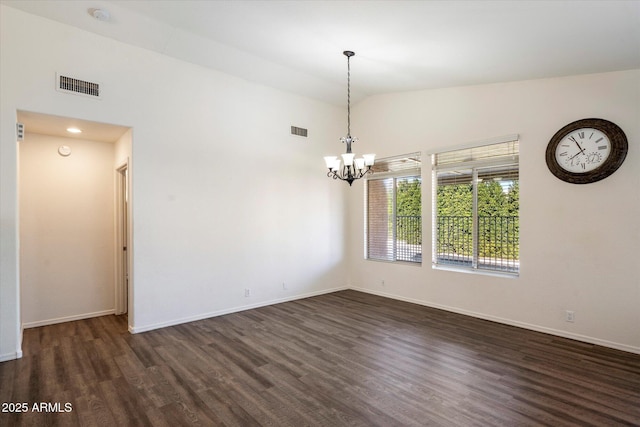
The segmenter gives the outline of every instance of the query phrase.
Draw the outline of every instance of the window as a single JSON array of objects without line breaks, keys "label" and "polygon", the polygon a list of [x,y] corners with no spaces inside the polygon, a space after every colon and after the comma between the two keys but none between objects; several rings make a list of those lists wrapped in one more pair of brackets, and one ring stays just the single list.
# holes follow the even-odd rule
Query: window
[{"label": "window", "polygon": [[433,182],[433,242],[432,261],[434,266],[447,266],[480,271],[494,271],[515,274],[519,273],[519,144],[516,135],[478,146],[432,154]]},{"label": "window", "polygon": [[421,204],[421,158],[420,153],[412,153],[407,155],[377,160],[373,168],[375,173],[367,177],[365,195],[365,257],[372,260],[399,261],[422,263],[422,227]]}]

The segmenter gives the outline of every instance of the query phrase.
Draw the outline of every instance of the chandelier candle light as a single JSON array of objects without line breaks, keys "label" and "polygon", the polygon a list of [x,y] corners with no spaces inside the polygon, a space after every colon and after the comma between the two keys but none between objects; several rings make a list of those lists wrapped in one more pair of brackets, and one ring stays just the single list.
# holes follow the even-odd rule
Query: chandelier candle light
[{"label": "chandelier candle light", "polygon": [[364,154],[362,158],[354,159],[355,155],[352,151],[351,146],[353,142],[358,142],[357,138],[351,136],[350,129],[350,58],[356,54],[351,51],[344,51],[343,53],[347,58],[348,77],[347,106],[348,117],[347,122],[347,135],[339,140],[346,144],[346,153],[341,155],[342,159],[335,156],[328,156],[324,157],[326,165],[329,170],[326,176],[345,181],[351,186],[354,181],[363,177],[368,173],[374,173],[371,169],[374,164],[375,154]]}]

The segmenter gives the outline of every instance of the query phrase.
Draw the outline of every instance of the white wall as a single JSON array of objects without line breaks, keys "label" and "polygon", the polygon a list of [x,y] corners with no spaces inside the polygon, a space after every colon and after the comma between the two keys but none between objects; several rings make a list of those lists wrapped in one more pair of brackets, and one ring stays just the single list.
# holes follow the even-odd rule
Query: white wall
[{"label": "white wall", "polygon": [[[343,134],[344,109],[251,83],[247,81],[150,52],[2,6],[0,16],[0,92],[1,207],[0,360],[19,356],[19,307],[16,143],[15,136],[16,110],[32,111],[132,127],[133,259],[134,332],[274,301],[329,291],[347,285],[344,238],[346,186],[326,178],[322,156],[343,149],[337,139]],[[54,91],[55,72],[73,73],[75,77],[102,82],[104,93],[100,101]],[[309,128],[309,139],[290,136],[290,125]],[[244,298],[244,288],[252,288],[252,297]]]},{"label": "white wall", "polygon": [[117,169],[130,160],[132,151],[132,130],[127,130],[114,144],[114,162],[113,166]]},{"label": "white wall", "polygon": [[[19,148],[20,152],[20,219],[21,301],[22,323],[27,327],[114,313],[114,143],[108,143],[27,133]],[[72,151],[68,157],[58,155],[58,147],[68,145]]]},{"label": "white wall", "polygon": [[[517,279],[476,275],[431,269],[431,178],[429,166],[423,168],[423,220],[424,228],[423,265],[419,267],[363,260],[363,209],[362,184],[349,206],[351,234],[349,253],[352,286],[364,290],[442,308],[640,353],[640,272],[638,265],[640,250],[640,105],[640,70],[622,72],[375,96],[357,105],[352,128],[366,148],[382,157],[417,151],[428,151],[510,134],[520,134],[520,184],[521,274]],[[545,162],[545,148],[555,132],[572,121],[591,117],[605,118],[618,124],[626,133],[629,143],[628,158],[616,173],[602,181],[587,185],[574,185],[560,181],[549,172]],[[564,322],[565,310],[575,311],[575,323]]]}]

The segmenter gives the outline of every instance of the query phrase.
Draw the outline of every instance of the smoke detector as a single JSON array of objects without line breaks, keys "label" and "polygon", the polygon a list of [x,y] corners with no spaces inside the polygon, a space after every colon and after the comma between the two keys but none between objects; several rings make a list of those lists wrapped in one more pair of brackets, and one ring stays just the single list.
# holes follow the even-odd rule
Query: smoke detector
[{"label": "smoke detector", "polygon": [[110,19],[110,14],[107,10],[103,9],[90,8],[88,11],[91,16],[100,21],[109,21]]}]

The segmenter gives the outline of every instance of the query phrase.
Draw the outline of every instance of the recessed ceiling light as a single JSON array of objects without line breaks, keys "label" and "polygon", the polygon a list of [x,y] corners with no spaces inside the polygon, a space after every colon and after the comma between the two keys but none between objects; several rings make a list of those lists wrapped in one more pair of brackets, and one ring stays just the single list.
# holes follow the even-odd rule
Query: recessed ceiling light
[{"label": "recessed ceiling light", "polygon": [[76,134],[82,133],[82,130],[79,129],[74,127],[71,127],[66,129],[67,131],[68,132]]},{"label": "recessed ceiling light", "polygon": [[99,21],[109,21],[110,19],[110,14],[107,10],[103,9],[89,8],[91,9],[88,9],[89,14]]}]

